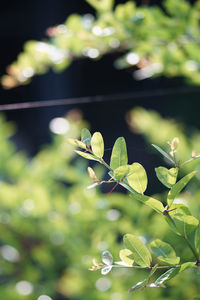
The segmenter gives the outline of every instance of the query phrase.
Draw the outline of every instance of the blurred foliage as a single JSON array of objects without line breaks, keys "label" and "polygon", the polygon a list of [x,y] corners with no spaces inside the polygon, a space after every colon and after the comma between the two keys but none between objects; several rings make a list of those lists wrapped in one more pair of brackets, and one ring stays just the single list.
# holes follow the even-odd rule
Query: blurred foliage
[{"label": "blurred foliage", "polygon": [[200,84],[200,65],[199,54],[200,38],[199,29],[200,1],[198,0],[191,4],[186,0],[163,0],[159,6],[143,5],[137,7],[134,1],[127,1],[126,3],[115,5],[113,0],[86,0],[96,11],[96,16],[89,14],[83,15],[73,14],[68,17],[65,23],[51,28],[47,29],[47,37],[42,41],[29,41],[25,43],[23,52],[19,54],[18,59],[7,68],[7,75],[2,76],[2,85],[6,88],[11,88],[23,84],[28,84],[34,75],[46,73],[51,68],[57,72],[64,70],[76,59],[85,58],[96,60],[108,53],[117,52],[121,55],[115,62],[115,67],[119,69],[132,67],[133,71],[133,75],[135,79],[140,80],[154,76],[164,75],[169,77],[180,76],[185,77],[187,81],[193,84]]},{"label": "blurred foliage", "polygon": [[[2,299],[13,300],[31,300],[92,299],[109,299],[113,300],[132,299],[132,295],[127,294],[127,289],[146,275],[145,271],[118,269],[105,277],[96,272],[88,271],[94,257],[99,258],[101,252],[108,249],[111,251],[115,260],[119,260],[118,252],[123,247],[121,241],[123,235],[128,232],[141,236],[148,242],[158,238],[173,244],[177,254],[187,260],[191,258],[190,249],[184,246],[179,237],[173,234],[159,215],[153,213],[151,209],[136,202],[128,196],[117,193],[103,194],[97,189],[87,190],[86,188],[91,182],[85,172],[87,166],[85,160],[74,156],[74,149],[67,141],[69,137],[79,136],[80,129],[87,125],[77,112],[72,112],[64,118],[53,119],[50,124],[53,139],[52,144],[44,147],[34,158],[30,159],[24,154],[17,152],[14,145],[10,140],[15,131],[13,124],[6,122],[3,116],[0,117],[0,172],[1,176],[0,187],[0,293]],[[188,270],[170,282],[168,289],[157,289],[145,290],[142,294],[139,290],[136,296],[138,300],[152,299],[180,299],[187,300],[199,293],[199,274],[193,270]],[[181,195],[181,199],[187,202],[194,215],[198,217],[200,212],[199,197],[199,179],[195,180],[187,192]],[[96,166],[95,171],[99,178],[104,177],[102,169]],[[158,117],[156,126],[151,127],[152,131],[157,129],[159,122],[167,122]],[[185,152],[189,146],[183,132],[180,138],[184,137],[186,142]],[[169,134],[174,135],[173,128],[169,127]],[[140,110],[140,116],[147,112]],[[163,194],[156,197],[162,199]],[[195,144],[197,150],[199,145]]]},{"label": "blurred foliage", "polygon": [[[25,154],[17,152],[14,145],[9,139],[14,133],[13,124],[5,122],[5,120],[1,115],[0,122],[1,157],[0,172],[1,176],[0,189],[0,293],[2,299],[13,300],[25,299],[29,300],[94,299],[109,299],[113,300],[132,299],[132,295],[127,294],[127,289],[146,275],[145,271],[129,270],[123,269],[115,270],[106,277],[98,273],[88,271],[94,257],[99,258],[101,252],[108,249],[112,251],[115,260],[119,260],[118,252],[122,247],[121,238],[127,232],[141,236],[149,242],[153,239],[159,238],[174,245],[177,253],[187,260],[191,257],[189,248],[184,247],[179,237],[170,232],[167,225],[149,208],[134,201],[128,196],[119,193],[103,194],[97,189],[87,190],[86,186],[92,182],[85,173],[86,163],[83,159],[74,157],[74,147],[67,143],[69,137],[79,136],[80,129],[87,124],[80,119],[79,113],[72,112],[64,118],[53,119],[50,124],[50,128],[53,133],[53,140],[51,145],[45,146],[33,159],[27,158]],[[137,292],[137,300],[154,299],[190,299],[199,292],[198,274],[191,269],[170,282],[167,290],[154,289]],[[181,197],[189,202],[195,216],[199,215],[200,209],[197,191],[193,202],[191,196],[188,192]],[[96,166],[95,171],[100,179],[103,175],[103,170]]]}]

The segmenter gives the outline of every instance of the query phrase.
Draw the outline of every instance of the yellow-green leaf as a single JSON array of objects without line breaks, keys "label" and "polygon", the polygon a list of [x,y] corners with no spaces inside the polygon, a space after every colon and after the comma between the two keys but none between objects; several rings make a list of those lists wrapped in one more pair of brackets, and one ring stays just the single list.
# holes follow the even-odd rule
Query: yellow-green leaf
[{"label": "yellow-green leaf", "polygon": [[104,154],[104,143],[103,138],[100,132],[95,132],[92,137],[91,140],[91,145],[93,153],[99,158],[102,158]]},{"label": "yellow-green leaf", "polygon": [[69,138],[68,141],[71,145],[82,148],[82,149],[86,149],[86,147],[85,143],[76,139]]},{"label": "yellow-green leaf", "polygon": [[114,178],[117,180],[122,180],[129,172],[129,166],[127,165],[123,166],[121,166],[114,170]]},{"label": "yellow-green leaf", "polygon": [[130,257],[132,257],[132,251],[128,249],[124,249],[120,251],[119,254],[121,260],[128,265],[133,265],[134,261],[134,259]]},{"label": "yellow-green leaf", "polygon": [[111,156],[110,167],[114,170],[119,167],[125,165],[127,165],[128,161],[127,154],[127,149],[125,139],[123,137],[119,137],[116,141],[113,147]]},{"label": "yellow-green leaf", "polygon": [[132,252],[131,256],[138,265],[145,267],[150,267],[151,263],[152,260],[151,255],[148,249],[138,237],[134,235],[128,234],[126,234],[123,239],[125,246],[128,249]]},{"label": "yellow-green leaf", "polygon": [[173,248],[169,244],[162,241],[158,239],[152,242],[151,243],[150,245],[152,252],[158,257],[156,258],[163,262],[171,265],[178,264],[180,260],[180,257],[177,257],[175,252]]},{"label": "yellow-green leaf", "polygon": [[96,158],[94,158],[96,157],[88,153],[83,152],[76,150],[75,151],[76,153],[85,158],[91,160],[100,161]]},{"label": "yellow-green leaf", "polygon": [[141,194],[143,194],[146,189],[147,185],[147,177],[146,172],[142,165],[138,163],[133,163],[133,164],[129,166],[129,174],[127,175],[127,179],[130,186],[136,191]]},{"label": "yellow-green leaf", "polygon": [[174,185],[171,189],[168,194],[167,201],[169,207],[171,206],[173,202],[176,197],[182,190],[193,177],[193,176],[197,174],[197,173],[198,172],[194,171],[190,173],[185,176]]},{"label": "yellow-green leaf", "polygon": [[195,248],[198,254],[200,255],[200,224],[199,224],[196,230],[195,235]]},{"label": "yellow-green leaf", "polygon": [[163,167],[159,167],[155,169],[157,177],[163,185],[164,185],[169,188],[173,188],[172,187],[176,182],[177,177],[178,173],[178,168],[172,168],[168,170],[167,168]]}]

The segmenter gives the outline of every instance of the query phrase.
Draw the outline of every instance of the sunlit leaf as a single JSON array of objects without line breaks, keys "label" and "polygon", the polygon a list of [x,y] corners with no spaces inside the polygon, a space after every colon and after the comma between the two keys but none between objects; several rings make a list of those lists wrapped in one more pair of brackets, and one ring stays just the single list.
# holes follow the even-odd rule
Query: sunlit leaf
[{"label": "sunlit leaf", "polygon": [[156,285],[161,285],[168,280],[172,278],[172,274],[177,270],[174,268],[172,268],[170,269],[161,275],[155,282]]},{"label": "sunlit leaf", "polygon": [[158,259],[161,261],[171,265],[178,264],[180,260],[180,257],[177,257],[175,252],[173,248],[169,244],[162,241],[158,239],[150,243],[152,252],[157,256],[157,260]]},{"label": "sunlit leaf", "polygon": [[88,146],[90,146],[91,140],[91,134],[90,132],[87,128],[83,128],[81,132],[81,141],[82,141]]},{"label": "sunlit leaf", "polygon": [[152,258],[151,259],[151,255],[148,249],[138,237],[130,234],[126,234],[123,239],[125,246],[128,249],[132,252],[131,257],[132,259],[132,256],[134,260],[138,265],[146,267],[150,267]]},{"label": "sunlit leaf", "polygon": [[144,195],[136,193],[132,193],[131,195],[131,199],[132,198],[139,201],[143,202],[144,204],[152,208],[153,209],[157,212],[161,214],[164,210],[163,204],[159,201],[149,196]]},{"label": "sunlit leaf", "polygon": [[86,149],[86,147],[85,143],[76,139],[69,138],[68,141],[71,145],[73,145],[77,147],[79,147],[83,149]]},{"label": "sunlit leaf", "polygon": [[163,167],[159,167],[155,169],[157,177],[163,185],[164,185],[169,188],[173,188],[171,187],[176,183],[176,179],[178,174],[178,168],[172,168],[168,170],[167,168]]},{"label": "sunlit leaf", "polygon": [[75,151],[76,153],[81,156],[87,159],[92,160],[99,161],[96,157],[88,153],[83,152],[76,150]]},{"label": "sunlit leaf", "polygon": [[129,174],[127,175],[127,179],[130,186],[136,191],[141,194],[143,194],[146,189],[147,185],[147,177],[146,172],[142,165],[138,163],[133,163],[133,164],[129,166]]},{"label": "sunlit leaf", "polygon": [[124,250],[120,250],[119,255],[121,260],[127,264],[128,265],[133,265],[134,261],[135,260],[131,258],[132,254],[132,251],[128,249],[122,249]]},{"label": "sunlit leaf", "polygon": [[187,184],[197,173],[198,172],[194,171],[190,173],[185,176],[174,185],[171,189],[168,194],[167,201],[169,207],[170,207],[174,200],[182,190]]},{"label": "sunlit leaf", "polygon": [[121,166],[114,170],[114,178],[117,180],[121,180],[128,175],[129,171],[129,166],[127,165],[123,166]]},{"label": "sunlit leaf", "polygon": [[100,132],[95,132],[92,137],[91,140],[91,145],[93,153],[99,158],[102,158],[104,154],[104,143],[103,138]]},{"label": "sunlit leaf", "polygon": [[119,167],[125,165],[127,165],[128,161],[127,155],[127,151],[125,139],[123,137],[119,137],[116,141],[113,147],[111,156],[110,167],[114,170]]}]

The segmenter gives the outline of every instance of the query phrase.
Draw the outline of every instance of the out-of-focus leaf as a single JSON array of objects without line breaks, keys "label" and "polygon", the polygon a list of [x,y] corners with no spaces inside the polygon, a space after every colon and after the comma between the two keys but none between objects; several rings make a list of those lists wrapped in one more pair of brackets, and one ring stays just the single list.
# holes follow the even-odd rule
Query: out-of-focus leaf
[{"label": "out-of-focus leaf", "polygon": [[125,165],[127,165],[128,161],[127,154],[127,149],[125,139],[123,137],[119,137],[115,142],[115,143],[113,147],[111,156],[110,167],[114,170],[119,167]]},{"label": "out-of-focus leaf", "polygon": [[126,234],[123,239],[125,245],[127,249],[128,249],[132,252],[131,259],[133,256],[134,261],[139,265],[145,267],[150,267],[152,258],[151,259],[151,255],[148,249],[142,242],[138,237],[130,234]]}]

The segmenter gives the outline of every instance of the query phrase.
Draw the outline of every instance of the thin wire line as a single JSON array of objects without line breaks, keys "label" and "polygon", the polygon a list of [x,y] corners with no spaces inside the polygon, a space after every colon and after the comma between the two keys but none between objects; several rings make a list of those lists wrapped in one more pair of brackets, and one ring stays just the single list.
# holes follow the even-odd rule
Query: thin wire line
[{"label": "thin wire line", "polygon": [[178,93],[178,94],[182,94],[194,92],[200,92],[200,88],[195,87],[191,88],[185,87],[175,88],[162,89],[154,91],[150,91],[134,92],[118,94],[102,95],[92,96],[73,98],[61,99],[38,101],[30,102],[26,102],[10,104],[6,104],[0,105],[0,111],[17,110],[29,109],[46,107],[61,106],[81,104],[92,103],[104,102],[111,101],[117,101],[122,100],[147,98],[170,95]]}]

